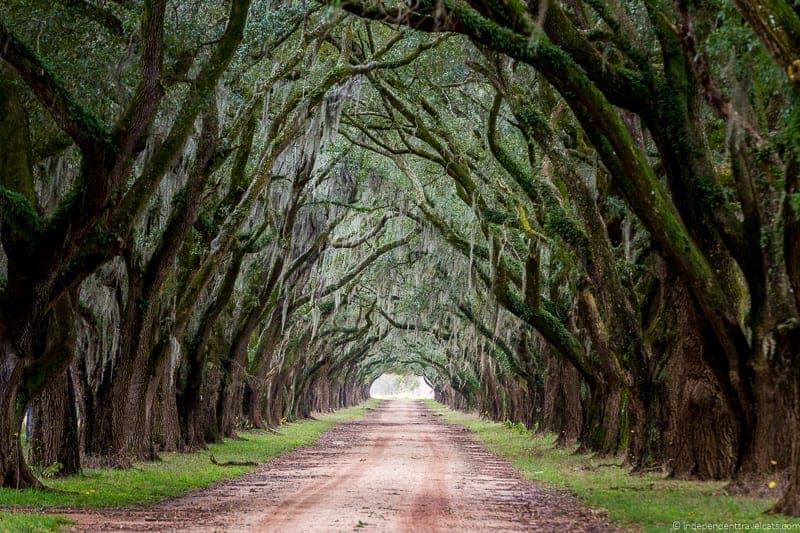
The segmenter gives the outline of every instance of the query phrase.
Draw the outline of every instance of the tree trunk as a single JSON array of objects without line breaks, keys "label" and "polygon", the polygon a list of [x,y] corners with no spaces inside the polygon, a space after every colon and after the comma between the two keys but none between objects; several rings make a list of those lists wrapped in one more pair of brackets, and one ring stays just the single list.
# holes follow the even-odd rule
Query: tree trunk
[{"label": "tree trunk", "polygon": [[226,437],[233,437],[242,416],[243,369],[246,362],[248,345],[259,321],[260,313],[251,311],[231,344],[228,355],[223,361],[221,367],[221,379],[217,411],[219,433]]},{"label": "tree trunk", "polygon": [[[774,468],[786,472],[788,479],[788,484],[778,503],[770,511],[793,516],[800,516],[800,328],[797,324],[787,325],[787,328],[778,335],[776,339],[777,348],[776,359],[785,365],[773,369],[775,375],[785,376],[785,380],[776,384],[778,397],[782,399],[791,398],[792,404],[779,414],[772,413],[774,424],[780,424],[779,428],[785,430],[788,426],[793,432],[793,439],[789,456],[775,459],[778,463]],[[791,420],[792,424],[786,424],[785,420]],[[783,420],[779,419],[780,414],[784,415]]]},{"label": "tree trunk", "polygon": [[261,429],[265,428],[265,423],[263,418],[264,406],[264,385],[261,383],[255,383],[251,385],[248,384],[245,396],[245,414],[250,424],[255,428]]},{"label": "tree trunk", "polygon": [[170,364],[166,364],[158,389],[154,410],[155,414],[153,423],[154,427],[153,432],[154,440],[159,451],[173,452],[181,449],[182,437],[176,398],[175,376]]},{"label": "tree trunk", "polygon": [[627,425],[623,415],[626,402],[623,385],[616,383],[609,383],[604,385],[599,385],[590,393],[587,413],[581,433],[580,442],[580,450],[594,452],[602,456],[613,456],[620,452],[624,444],[624,431]]},{"label": "tree trunk", "polygon": [[651,264],[655,275],[650,296],[641,304],[650,356],[643,382],[649,388],[639,394],[645,403],[645,427],[642,441],[632,443],[640,448],[631,463],[640,468],[664,464],[675,478],[728,479],[734,474],[739,429],[733,408],[737,403],[734,392],[725,382],[728,378],[728,369],[711,365],[724,360],[716,337],[704,319],[687,286],[658,255],[653,254]]},{"label": "tree trunk", "polygon": [[[800,150],[796,146],[786,170],[784,209],[786,216],[784,235],[784,252],[789,278],[794,295],[795,310],[800,311],[800,207],[791,205],[790,199],[800,197]],[[791,463],[789,474],[789,483],[783,495],[772,511],[792,516],[800,516],[800,345],[800,333],[794,330],[795,345],[790,349],[794,352],[790,354],[789,375],[794,377],[791,381],[794,397],[794,404],[790,419],[794,421],[794,429]],[[795,129],[800,127],[800,96],[796,95],[792,106],[791,121]],[[800,78],[794,82],[800,94]]]},{"label": "tree trunk", "polygon": [[[75,306],[72,294],[66,293],[55,301],[50,312],[44,317],[40,327],[28,332],[31,351],[26,359],[21,358],[4,324],[0,324],[0,425],[0,431],[9,431],[0,436],[0,486],[20,488],[40,486],[27,464],[20,446],[20,433],[23,417],[32,400],[36,400],[51,381],[65,375],[75,352]],[[74,410],[74,392],[69,406]],[[68,431],[65,437],[72,437]]]},{"label": "tree trunk", "polygon": [[126,261],[126,269],[128,278],[126,304],[121,317],[119,346],[116,354],[107,362],[102,381],[98,386],[96,404],[97,408],[95,425],[91,442],[88,443],[90,455],[99,457],[103,465],[128,467],[133,458],[146,458],[139,455],[132,445],[132,436],[128,434],[134,429],[141,432],[143,420],[136,420],[141,414],[138,408],[142,399],[137,393],[138,389],[136,381],[142,379],[141,361],[135,360],[138,334],[146,334],[141,329],[142,310],[139,308],[143,291],[143,280],[141,274],[132,267],[130,261]]},{"label": "tree trunk", "polygon": [[205,447],[205,441],[202,421],[203,417],[204,381],[203,377],[205,365],[200,363],[195,364],[189,363],[188,373],[182,394],[178,397],[180,418],[182,449],[189,451]]},{"label": "tree trunk", "polygon": [[85,365],[85,361],[82,357],[75,361],[71,369],[73,376],[73,384],[75,388],[77,411],[79,416],[78,433],[78,437],[81,455],[85,454],[87,449],[87,444],[91,439],[95,417],[95,409],[94,400],[86,372]]},{"label": "tree trunk", "polygon": [[240,370],[236,369],[232,369],[230,374],[224,375],[221,385],[219,395],[219,400],[217,409],[218,425],[218,432],[224,437],[235,437],[241,419],[242,401],[242,390],[243,386],[240,376]]},{"label": "tree trunk", "polygon": [[218,407],[217,399],[220,391],[221,383],[221,372],[218,365],[214,365],[204,376],[202,392],[203,400],[198,404],[201,405],[199,425],[204,442],[209,443],[220,442],[223,438],[218,429],[217,419],[218,417],[217,411]]},{"label": "tree trunk", "polygon": [[44,469],[57,466],[53,473],[62,476],[71,475],[80,471],[80,449],[75,388],[73,382],[72,372],[68,370],[63,376],[53,379],[31,406],[32,428],[30,440],[30,463]]},{"label": "tree trunk", "polygon": [[546,431],[553,431],[558,435],[557,446],[570,446],[576,443],[580,437],[583,424],[584,415],[580,394],[580,377],[576,369],[562,357],[554,356],[547,354],[547,369],[544,391],[543,408],[544,412],[542,429]]},{"label": "tree trunk", "polygon": [[0,323],[0,487],[17,488],[42,487],[31,471],[25,460],[20,441],[20,435],[25,405],[20,403],[18,395],[19,389],[22,384],[24,365],[8,338],[2,338],[6,332],[4,327]]},{"label": "tree trunk", "polygon": [[794,411],[791,418],[794,422],[794,439],[792,448],[791,465],[789,473],[789,482],[780,499],[769,512],[783,514],[791,516],[800,516],[800,369],[795,368],[795,375],[793,391],[795,400]]},{"label": "tree trunk", "polygon": [[754,404],[752,408],[754,416],[753,425],[742,437],[742,448],[743,452],[737,478],[754,476],[761,477],[777,467],[782,470],[788,468],[791,459],[792,439],[792,427],[786,424],[793,412],[791,392],[794,387],[787,382],[788,375],[769,368],[763,368],[755,372],[752,387],[754,394]]}]

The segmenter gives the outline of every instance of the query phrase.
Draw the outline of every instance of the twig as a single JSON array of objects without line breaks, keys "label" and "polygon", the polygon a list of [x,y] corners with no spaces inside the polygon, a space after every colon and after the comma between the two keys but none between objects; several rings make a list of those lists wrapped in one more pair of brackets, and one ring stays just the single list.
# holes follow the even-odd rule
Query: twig
[{"label": "twig", "polygon": [[218,466],[257,466],[259,463],[252,461],[232,461],[218,462],[215,458],[211,453],[210,458],[211,463]]}]

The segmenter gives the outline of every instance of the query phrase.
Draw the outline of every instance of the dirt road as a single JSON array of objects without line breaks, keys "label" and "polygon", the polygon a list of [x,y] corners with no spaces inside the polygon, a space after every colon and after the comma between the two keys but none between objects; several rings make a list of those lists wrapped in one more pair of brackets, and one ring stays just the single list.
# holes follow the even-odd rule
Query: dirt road
[{"label": "dirt road", "polygon": [[115,530],[328,532],[333,531],[606,531],[613,529],[600,517],[565,494],[541,488],[522,479],[509,464],[486,451],[465,429],[445,425],[419,401],[388,400],[360,421],[343,424],[327,432],[316,445],[278,457],[248,476],[151,507],[74,515],[77,531],[106,531]]}]

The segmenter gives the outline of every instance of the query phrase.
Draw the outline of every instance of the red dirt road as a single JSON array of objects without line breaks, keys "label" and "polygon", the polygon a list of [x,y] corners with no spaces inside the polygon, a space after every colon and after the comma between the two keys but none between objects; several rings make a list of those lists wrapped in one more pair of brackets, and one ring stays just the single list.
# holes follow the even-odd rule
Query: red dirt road
[{"label": "red dirt road", "polygon": [[316,445],[283,455],[244,477],[150,507],[71,515],[78,531],[269,531],[292,532],[370,531],[607,531],[613,529],[604,519],[561,492],[544,489],[522,479],[510,465],[487,451],[462,428],[445,425],[419,401],[388,400],[360,421],[339,425],[326,433]]}]

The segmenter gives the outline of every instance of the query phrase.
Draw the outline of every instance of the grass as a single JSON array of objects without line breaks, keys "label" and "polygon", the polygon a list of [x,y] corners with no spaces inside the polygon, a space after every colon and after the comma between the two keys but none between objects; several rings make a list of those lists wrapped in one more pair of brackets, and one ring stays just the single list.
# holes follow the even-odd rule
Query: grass
[{"label": "grass", "polygon": [[702,482],[665,479],[661,474],[630,475],[623,467],[612,465],[609,459],[599,460],[588,455],[573,453],[572,449],[554,448],[555,436],[535,434],[518,425],[498,423],[483,420],[475,415],[453,411],[432,400],[425,403],[448,423],[466,427],[491,451],[509,461],[528,478],[558,488],[567,490],[590,507],[607,509],[610,520],[623,527],[653,531],[680,530],[800,530],[800,519],[763,514],[775,501],[727,495],[724,491],[725,482]]},{"label": "grass", "polygon": [[231,460],[263,462],[296,448],[314,443],[326,431],[336,424],[361,418],[378,403],[373,399],[359,406],[319,415],[313,420],[305,420],[283,425],[276,434],[260,430],[245,431],[240,434],[242,438],[211,445],[205,450],[194,453],[163,453],[160,461],[136,464],[132,469],[88,469],[75,476],[45,480],[48,491],[0,489],[0,510],[7,511],[22,508],[23,512],[0,512],[0,531],[53,531],[68,523],[62,518],[29,512],[32,508],[41,511],[56,511],[60,508],[98,508],[150,504],[242,475],[254,469],[246,466],[218,466],[211,463],[210,453],[220,462]]},{"label": "grass", "polygon": [[5,532],[43,532],[56,531],[61,528],[70,524],[70,521],[61,517],[30,513],[20,513],[0,512],[0,531]]}]

